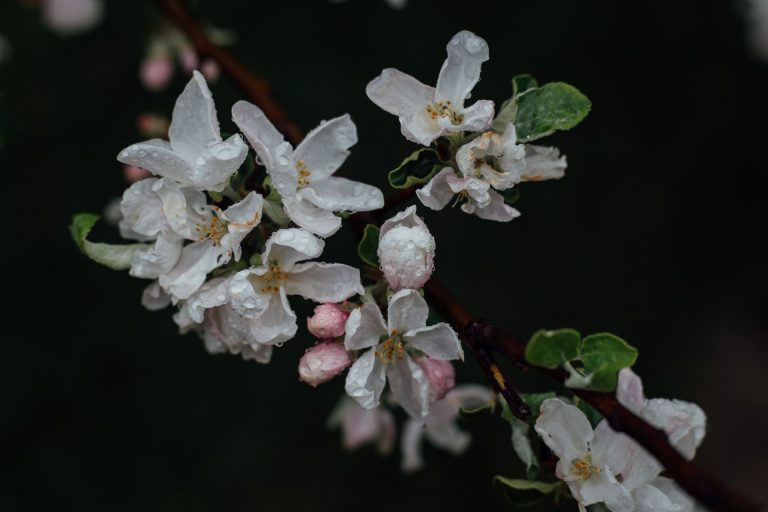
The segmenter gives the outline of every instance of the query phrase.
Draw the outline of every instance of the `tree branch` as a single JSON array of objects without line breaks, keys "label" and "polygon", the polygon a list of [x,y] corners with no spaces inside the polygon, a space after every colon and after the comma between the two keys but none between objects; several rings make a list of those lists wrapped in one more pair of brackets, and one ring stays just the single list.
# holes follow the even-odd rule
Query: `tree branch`
[{"label": "tree branch", "polygon": [[[713,478],[691,462],[682,457],[669,442],[665,433],[636,416],[618,402],[613,395],[582,390],[570,390],[599,411],[609,422],[614,429],[625,433],[637,441],[656,458],[683,489],[713,511],[751,512],[768,510],[765,506],[740,494]],[[529,416],[530,412],[494,361],[493,352],[498,353],[525,369],[525,343],[496,325],[475,318],[460,304],[450,292],[433,278],[425,286],[426,295],[433,308],[452,324],[494,387],[505,399],[514,413],[521,417]],[[301,141],[303,134],[277,102],[267,81],[254,75],[228,52],[211,42],[197,22],[189,13],[181,0],[153,0],[186,35],[200,54],[216,61],[223,70],[265,114],[293,145]],[[367,223],[380,224],[382,219],[366,211],[349,217],[359,234]],[[386,202],[385,209],[397,206],[411,197],[413,189],[395,192]],[[553,370],[537,368],[562,384],[567,376],[562,369]]]}]

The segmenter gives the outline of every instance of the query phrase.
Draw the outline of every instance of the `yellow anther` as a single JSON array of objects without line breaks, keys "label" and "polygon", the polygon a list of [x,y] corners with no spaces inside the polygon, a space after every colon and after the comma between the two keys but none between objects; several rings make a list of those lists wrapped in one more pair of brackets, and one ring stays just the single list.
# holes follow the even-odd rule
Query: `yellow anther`
[{"label": "yellow anther", "polygon": [[387,364],[403,359],[405,355],[405,347],[397,331],[393,331],[390,337],[385,340],[375,351],[375,355],[382,363]]},{"label": "yellow anther", "polygon": [[591,454],[587,453],[582,459],[574,459],[571,463],[570,470],[571,474],[583,480],[587,480],[592,474],[596,474],[601,472],[601,468],[593,465],[591,459]]},{"label": "yellow anther", "polygon": [[297,181],[299,187],[303,187],[309,185],[309,177],[311,174],[311,170],[307,166],[304,160],[298,160],[296,167],[298,172],[298,176]]},{"label": "yellow anther", "polygon": [[441,102],[443,101],[427,105],[426,110],[427,113],[432,120],[435,120],[439,117],[447,119],[454,125],[458,125],[462,123],[464,119],[463,115],[456,112],[453,108],[450,101]]},{"label": "yellow anther", "polygon": [[212,240],[215,246],[219,244],[224,235],[226,235],[228,230],[226,225],[218,216],[213,215],[209,221],[195,226],[195,230],[200,241],[208,239]]}]

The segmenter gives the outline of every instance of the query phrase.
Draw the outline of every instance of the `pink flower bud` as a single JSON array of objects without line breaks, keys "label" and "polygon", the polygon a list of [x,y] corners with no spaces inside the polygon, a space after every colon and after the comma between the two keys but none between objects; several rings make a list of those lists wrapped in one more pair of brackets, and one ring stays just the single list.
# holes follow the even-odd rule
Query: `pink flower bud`
[{"label": "pink flower bud", "polygon": [[430,403],[434,402],[443,398],[455,385],[455,370],[450,361],[437,360],[426,357],[416,358],[416,363],[422,368],[430,384],[429,391],[429,399]]},{"label": "pink flower bud", "polygon": [[43,0],[43,19],[46,25],[59,34],[66,35],[81,33],[95,27],[101,20],[103,16],[104,6],[101,0]]},{"label": "pink flower bud", "polygon": [[208,82],[215,82],[219,79],[220,75],[220,69],[218,65],[214,60],[210,59],[205,59],[202,63],[200,70]]},{"label": "pink flower bud", "polygon": [[147,57],[141,64],[140,69],[140,79],[145,88],[153,92],[157,92],[165,88],[169,83],[173,75],[173,64],[170,58],[166,53]]},{"label": "pink flower bud", "polygon": [[391,289],[398,291],[404,289],[420,289],[430,277],[434,267],[435,240],[422,219],[417,216],[415,207],[411,206],[388,220],[381,227],[378,254],[382,271]]},{"label": "pink flower bud", "polygon": [[299,362],[299,369],[300,380],[314,387],[327,381],[338,375],[346,369],[351,364],[351,360],[343,344],[335,341],[324,341],[307,350]]},{"label": "pink flower bud", "polygon": [[326,339],[338,337],[345,334],[345,326],[349,313],[345,311],[336,304],[330,303],[326,303],[320,305],[315,308],[313,316],[307,319],[308,330],[316,337],[322,339]]},{"label": "pink flower bud", "polygon": [[125,164],[123,166],[123,171],[124,179],[129,183],[134,183],[149,177],[152,176],[150,172],[146,170],[136,166]]},{"label": "pink flower bud", "polygon": [[188,74],[192,74],[193,71],[198,68],[199,64],[199,60],[196,51],[191,47],[185,47],[180,50],[179,55],[179,60],[181,64],[182,69]]}]

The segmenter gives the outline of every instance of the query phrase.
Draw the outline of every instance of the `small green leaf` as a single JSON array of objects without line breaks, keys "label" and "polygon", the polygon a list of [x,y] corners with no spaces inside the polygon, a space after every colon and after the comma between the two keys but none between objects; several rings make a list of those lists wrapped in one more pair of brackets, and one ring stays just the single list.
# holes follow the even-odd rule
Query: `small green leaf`
[{"label": "small green leaf", "polygon": [[585,369],[591,377],[589,389],[608,392],[616,388],[617,381],[617,374],[620,369],[634,365],[637,358],[637,350],[622,339],[610,333],[599,333],[585,337],[581,346],[581,360]]},{"label": "small green leaf", "polygon": [[541,330],[536,332],[532,337],[526,347],[525,356],[527,361],[533,365],[551,369],[560,367],[566,362],[578,358],[579,354],[579,346],[581,337],[577,330],[569,329],[560,329],[558,330]]},{"label": "small green leaf", "polygon": [[401,189],[424,183],[428,181],[440,170],[445,166],[440,160],[437,152],[431,148],[423,148],[418,150],[405,159],[397,168],[389,172],[388,176],[389,182],[392,187]]},{"label": "small green leaf", "polygon": [[515,204],[519,200],[520,196],[520,192],[518,188],[514,187],[513,188],[507,189],[499,192],[502,196],[506,204],[511,205]]},{"label": "small green leaf", "polygon": [[148,248],[149,244],[137,244],[117,245],[101,243],[94,243],[87,240],[87,236],[100,217],[94,214],[86,213],[81,213],[73,216],[72,221],[69,227],[72,238],[80,250],[91,259],[96,262],[115,270],[125,270],[130,268],[134,255]]},{"label": "small green leaf", "polygon": [[357,251],[360,258],[367,264],[375,267],[379,267],[379,261],[377,252],[379,240],[379,228],[371,223],[365,226],[363,236],[357,247]]},{"label": "small green leaf", "polygon": [[561,484],[558,482],[552,483],[518,479],[512,479],[497,475],[494,478],[494,484],[502,488],[510,501],[517,506],[528,506],[536,504],[555,492]]},{"label": "small green leaf", "polygon": [[519,95],[517,102],[517,115],[515,119],[515,125],[517,132],[518,142],[528,142],[551,134],[558,130],[568,130],[580,123],[588,114],[591,108],[591,101],[573,86],[560,82],[553,82],[537,88],[532,88]]},{"label": "small green leaf", "polygon": [[522,74],[512,77],[513,92],[513,96],[517,96],[531,89],[538,87],[538,82],[532,75],[528,74]]},{"label": "small green leaf", "polygon": [[521,393],[520,397],[524,403],[528,406],[532,413],[532,416],[535,417],[540,413],[541,406],[545,400],[552,398],[556,398],[556,392],[545,392],[543,393]]},{"label": "small green leaf", "polygon": [[603,417],[596,409],[586,402],[578,397],[574,397],[574,405],[580,409],[586,416],[593,427],[595,427],[599,424]]}]

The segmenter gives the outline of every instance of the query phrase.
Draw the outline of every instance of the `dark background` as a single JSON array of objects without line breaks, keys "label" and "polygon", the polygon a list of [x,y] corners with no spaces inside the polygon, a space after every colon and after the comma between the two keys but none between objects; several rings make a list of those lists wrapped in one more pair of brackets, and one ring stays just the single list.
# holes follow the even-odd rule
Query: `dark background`
[{"label": "dark background", "polygon": [[[708,436],[697,457],[703,466],[744,491],[768,500],[766,358],[768,354],[768,273],[765,142],[768,113],[768,65],[750,57],[739,4],[731,2],[590,2],[586,0],[475,2],[413,0],[405,11],[393,11],[381,1],[241,2],[201,1],[199,15],[240,35],[232,50],[249,68],[272,82],[284,107],[306,132],[323,119],[350,112],[359,127],[360,140],[344,169],[346,175],[384,187],[385,173],[416,147],[401,139],[396,119],[368,102],[363,87],[384,67],[397,67],[433,85],[450,36],[463,28],[486,37],[492,52],[473,97],[501,101],[510,95],[510,76],[529,71],[541,80],[572,82],[593,100],[593,112],[578,129],[547,139],[567,153],[569,166],[565,180],[522,185],[521,219],[500,225],[450,210],[437,213],[420,208],[438,242],[437,273],[472,311],[527,337],[538,328],[572,326],[588,333],[609,329],[641,349],[636,371],[645,376],[647,395],[695,400],[709,415]],[[93,264],[75,250],[65,226],[77,211],[99,211],[125,188],[115,154],[139,139],[134,122],[140,111],[169,112],[186,79],[180,75],[165,94],[148,94],[136,79],[148,28],[157,15],[142,2],[108,2],[105,22],[89,34],[64,40],[42,27],[37,10],[9,0],[0,4],[0,29],[14,44],[13,61],[0,69],[0,84],[10,121],[10,141],[0,154],[5,212],[2,247],[2,355],[0,359],[0,509],[101,511],[384,510],[509,510],[509,505],[489,481],[494,474],[522,477],[503,422],[483,417],[465,425],[475,435],[472,449],[460,459],[426,447],[427,470],[413,476],[400,475],[397,454],[382,459],[370,447],[352,455],[341,450],[338,433],[325,430],[325,418],[344,388],[340,378],[315,390],[297,381],[296,361],[311,341],[304,329],[265,366],[230,356],[209,356],[195,335],[178,336],[169,312],[150,313],[138,304],[143,282]],[[225,78],[212,86],[224,130],[232,130],[228,108],[243,95]],[[346,229],[328,241],[325,260],[355,263],[352,234]],[[481,380],[473,361],[459,368],[462,381]],[[546,383],[529,377],[518,381],[524,390],[542,390]],[[104,227],[93,234],[106,240],[113,234]]]}]

